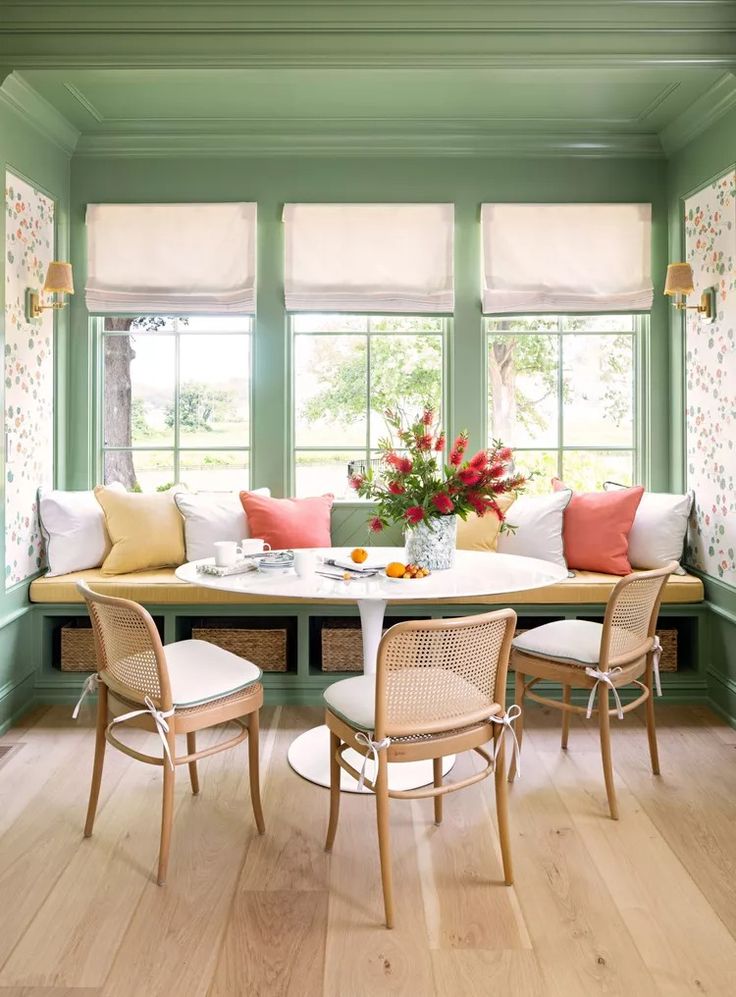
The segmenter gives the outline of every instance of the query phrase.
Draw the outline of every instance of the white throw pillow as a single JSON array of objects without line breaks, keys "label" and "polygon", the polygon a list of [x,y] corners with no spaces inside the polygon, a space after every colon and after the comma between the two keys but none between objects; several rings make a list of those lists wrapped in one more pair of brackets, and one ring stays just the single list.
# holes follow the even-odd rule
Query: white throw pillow
[{"label": "white throw pillow", "polygon": [[[92,491],[39,490],[39,517],[41,530],[45,541],[49,577],[99,567],[112,549],[106,526],[104,514]],[[118,482],[109,486],[112,490],[125,492],[124,486]]]},{"label": "white throw pillow", "polygon": [[497,549],[499,553],[534,557],[567,567],[564,556],[563,533],[563,519],[564,511],[571,499],[572,491],[567,489],[546,495],[534,496],[521,495],[512,506],[508,518],[510,525],[516,527],[516,533],[506,532],[499,534]]},{"label": "white throw pillow", "polygon": [[[238,541],[250,537],[248,521],[239,497],[239,493],[192,493],[180,492],[175,495],[175,501],[184,519],[186,554],[188,562],[214,556],[214,543],[220,541]],[[270,488],[254,489],[255,494],[270,496]]]},{"label": "white throw pillow", "polygon": [[[673,560],[680,562],[682,556],[688,521],[694,498],[694,493],[676,494],[645,491],[636,512],[629,538],[629,561],[634,569],[653,569],[665,566]],[[603,486],[606,491],[627,487],[615,482],[606,481]],[[685,573],[680,567],[677,573]]]}]

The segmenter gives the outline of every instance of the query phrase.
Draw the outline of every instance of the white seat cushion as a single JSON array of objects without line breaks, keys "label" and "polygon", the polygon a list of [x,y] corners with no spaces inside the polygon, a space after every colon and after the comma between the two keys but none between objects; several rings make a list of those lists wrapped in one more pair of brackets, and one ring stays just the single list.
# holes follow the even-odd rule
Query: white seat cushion
[{"label": "white seat cushion", "polygon": [[513,648],[525,654],[569,662],[584,667],[598,664],[603,627],[601,623],[581,620],[560,620],[537,627],[523,633],[513,640]]},{"label": "white seat cushion", "polygon": [[326,689],[323,695],[324,700],[329,709],[351,726],[369,731],[374,730],[375,708],[375,675],[361,675],[333,683]]},{"label": "white seat cushion", "polygon": [[196,640],[186,640],[166,645],[164,649],[169,672],[174,707],[192,707],[234,693],[258,681],[262,674],[261,669],[249,661],[206,641]]}]

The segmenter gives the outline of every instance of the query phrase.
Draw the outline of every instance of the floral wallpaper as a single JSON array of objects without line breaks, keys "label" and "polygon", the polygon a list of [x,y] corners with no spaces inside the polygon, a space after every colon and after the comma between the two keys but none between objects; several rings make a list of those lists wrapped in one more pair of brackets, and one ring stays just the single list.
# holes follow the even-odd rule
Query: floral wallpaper
[{"label": "floral wallpaper", "polygon": [[54,202],[25,181],[8,172],[5,178],[5,430],[7,437],[5,472],[5,583],[8,588],[38,571],[44,565],[44,554],[37,513],[37,490],[41,485],[51,485],[53,474],[53,319],[51,311],[44,312],[41,318],[29,323],[25,316],[25,293],[27,287],[41,289],[47,266],[54,256]]},{"label": "floral wallpaper", "polygon": [[717,318],[712,324],[700,319],[696,312],[688,312],[686,326],[686,417],[687,483],[696,495],[687,546],[687,560],[693,566],[718,579],[736,586],[736,272],[736,169],[724,175],[685,201],[685,236],[686,258],[693,268],[695,292],[689,299],[690,304],[697,303],[701,290],[714,285],[717,291]]}]

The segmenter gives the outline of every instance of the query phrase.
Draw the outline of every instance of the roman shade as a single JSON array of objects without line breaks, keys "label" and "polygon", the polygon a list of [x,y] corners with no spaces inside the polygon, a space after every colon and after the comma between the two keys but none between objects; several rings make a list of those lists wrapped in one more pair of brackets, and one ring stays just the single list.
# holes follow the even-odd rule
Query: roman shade
[{"label": "roman shade", "polygon": [[253,313],[255,308],[256,238],[256,203],[233,203],[163,204],[89,204],[86,213],[88,258],[86,300],[88,311],[95,313],[148,314],[194,314]]},{"label": "roman shade", "polygon": [[483,310],[487,313],[589,312],[646,310],[651,307],[653,296],[651,276],[651,204],[548,204],[488,203],[481,206],[484,275]]},{"label": "roman shade", "polygon": [[439,204],[285,204],[283,216],[285,227],[285,302],[288,311],[430,313],[449,313],[454,309],[453,259],[454,205]]}]

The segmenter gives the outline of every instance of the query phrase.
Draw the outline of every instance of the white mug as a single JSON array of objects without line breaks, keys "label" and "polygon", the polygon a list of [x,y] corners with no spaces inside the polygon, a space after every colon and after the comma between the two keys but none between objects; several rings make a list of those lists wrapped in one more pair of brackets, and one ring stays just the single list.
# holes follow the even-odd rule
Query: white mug
[{"label": "white mug", "polygon": [[316,554],[311,550],[294,550],[294,567],[297,575],[302,578],[310,576],[315,572],[316,566]]},{"label": "white mug", "polygon": [[246,538],[241,541],[239,550],[242,555],[246,556],[272,550],[271,546],[263,540],[259,538]]},{"label": "white mug", "polygon": [[236,541],[221,541],[214,544],[214,554],[215,564],[220,567],[230,567],[236,563],[241,550]]}]

